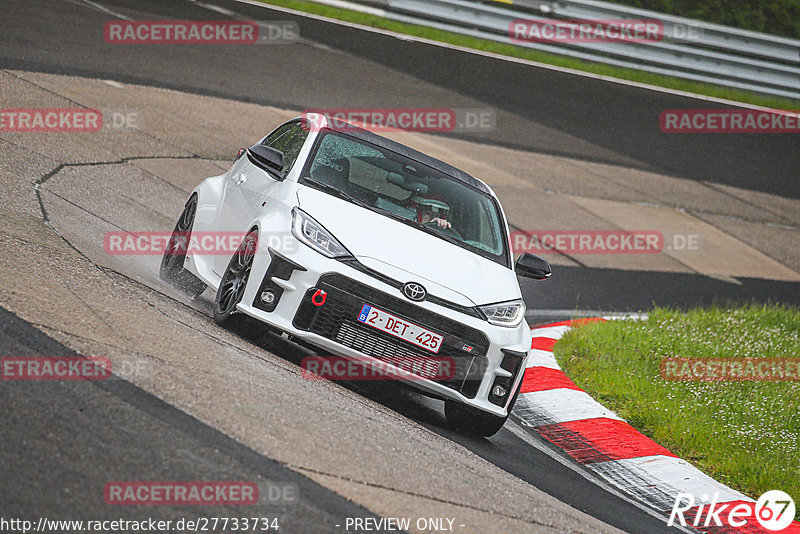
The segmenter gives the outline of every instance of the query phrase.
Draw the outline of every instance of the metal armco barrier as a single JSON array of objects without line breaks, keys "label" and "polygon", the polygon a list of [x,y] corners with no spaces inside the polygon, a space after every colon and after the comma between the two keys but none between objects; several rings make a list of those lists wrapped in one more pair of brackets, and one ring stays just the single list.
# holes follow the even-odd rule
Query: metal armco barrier
[{"label": "metal armco barrier", "polygon": [[663,38],[656,40],[620,40],[600,42],[530,42],[516,42],[519,46],[595,62],[624,67],[783,97],[800,98],[800,40],[791,39],[732,28],[594,0],[525,0],[482,2],[463,0],[351,0],[347,2],[332,0],[316,0],[320,3],[343,6],[369,6],[368,12],[398,21],[422,25],[511,44],[510,26],[513,21],[523,19],[541,24],[554,20],[585,22],[612,20],[644,20],[657,21],[663,29]]}]

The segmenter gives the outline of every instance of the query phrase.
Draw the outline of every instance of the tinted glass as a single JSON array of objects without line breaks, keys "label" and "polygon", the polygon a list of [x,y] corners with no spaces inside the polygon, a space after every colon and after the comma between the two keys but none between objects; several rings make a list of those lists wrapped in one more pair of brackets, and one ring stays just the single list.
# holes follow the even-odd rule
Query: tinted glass
[{"label": "tinted glass", "polygon": [[[504,228],[497,204],[494,198],[434,169],[395,153],[339,133],[323,133],[318,141],[306,174],[308,178],[332,186],[366,207],[408,223],[478,254],[508,266],[508,259]],[[446,228],[439,221],[446,221]]]},{"label": "tinted glass", "polygon": [[301,122],[294,122],[282,126],[269,135],[262,144],[279,150],[284,153],[284,166],[282,170],[284,174],[290,170],[298,155],[308,135],[308,128],[304,128]]}]

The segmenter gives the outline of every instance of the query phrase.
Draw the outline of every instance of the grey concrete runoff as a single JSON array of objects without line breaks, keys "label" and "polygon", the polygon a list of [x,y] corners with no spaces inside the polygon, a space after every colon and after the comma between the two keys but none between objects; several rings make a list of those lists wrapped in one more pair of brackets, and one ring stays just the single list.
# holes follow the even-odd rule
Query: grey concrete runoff
[{"label": "grey concrete runoff", "polygon": [[[223,172],[238,147],[264,135],[264,124],[275,125],[296,112],[167,91],[72,77],[4,71],[1,87],[3,101],[24,101],[28,107],[96,107],[128,105],[142,111],[140,128],[81,134],[1,133],[3,157],[0,161],[4,202],[0,206],[0,279],[5,281],[0,288],[0,305],[70,349],[85,355],[106,355],[124,380],[164,403],[255,452],[382,517],[452,517],[465,526],[462,531],[612,532],[616,529],[548,495],[461,446],[382,405],[337,384],[304,380],[287,347],[245,338],[217,327],[209,317],[211,293],[191,302],[161,282],[157,275],[159,256],[111,256],[103,250],[103,236],[110,231],[170,230],[191,188],[204,177]],[[90,487],[65,499],[97,497]],[[57,440],[71,441],[69,432],[56,432]]]}]

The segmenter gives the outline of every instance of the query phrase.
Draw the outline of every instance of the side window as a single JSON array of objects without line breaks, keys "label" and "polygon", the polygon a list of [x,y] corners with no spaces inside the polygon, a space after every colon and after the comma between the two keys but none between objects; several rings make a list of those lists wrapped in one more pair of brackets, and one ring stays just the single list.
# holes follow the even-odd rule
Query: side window
[{"label": "side window", "polygon": [[284,152],[284,167],[282,171],[284,175],[291,169],[307,137],[309,132],[308,128],[304,128],[300,122],[292,122],[281,127],[268,136],[264,141],[263,144]]},{"label": "side window", "polygon": [[329,134],[324,137],[317,151],[310,173],[313,178],[318,179],[322,176],[321,180],[347,191],[353,185],[380,195],[390,197],[396,200],[404,200],[411,196],[409,192],[387,181],[390,167],[400,172],[400,165],[387,160],[383,153],[364,144],[338,136]]}]

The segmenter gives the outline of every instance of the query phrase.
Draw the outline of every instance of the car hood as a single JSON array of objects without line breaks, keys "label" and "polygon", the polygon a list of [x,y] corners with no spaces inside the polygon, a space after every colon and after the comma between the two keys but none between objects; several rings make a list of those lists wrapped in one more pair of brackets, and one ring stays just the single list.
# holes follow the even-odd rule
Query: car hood
[{"label": "car hood", "polygon": [[361,263],[401,282],[415,281],[424,285],[430,294],[464,306],[484,305],[521,298],[519,286],[513,270],[424,232],[380,214],[304,185],[297,193],[300,208],[314,218],[336,237]]}]

